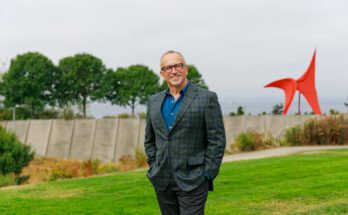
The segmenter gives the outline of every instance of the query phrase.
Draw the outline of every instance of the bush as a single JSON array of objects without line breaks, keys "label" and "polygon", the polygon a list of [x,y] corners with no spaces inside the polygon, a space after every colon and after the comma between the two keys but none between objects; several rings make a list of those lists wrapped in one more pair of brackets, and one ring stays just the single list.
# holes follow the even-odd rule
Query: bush
[{"label": "bush", "polygon": [[120,113],[122,114],[118,114],[118,118],[130,118],[131,116],[129,114],[125,113]]},{"label": "bush", "polygon": [[16,183],[19,184],[27,178],[24,176],[20,176],[23,168],[28,165],[30,161],[34,158],[34,154],[31,150],[30,146],[25,145],[21,143],[13,133],[9,133],[0,125],[0,175],[5,175],[13,173],[15,176]]},{"label": "bush", "polygon": [[302,129],[300,125],[296,125],[298,126],[295,126],[286,130],[284,134],[285,142],[292,146],[299,145],[301,145],[303,141],[303,136]]},{"label": "bush", "polygon": [[57,119],[59,114],[59,111],[54,109],[55,108],[50,108],[52,109],[46,109],[39,114],[39,118],[42,119]]},{"label": "bush", "polygon": [[146,119],[146,113],[145,112],[141,112],[138,114],[140,119]]},{"label": "bush", "polygon": [[264,134],[260,134],[252,130],[248,130],[248,131],[242,133],[236,138],[235,145],[231,145],[233,151],[233,147],[237,147],[242,151],[251,151],[271,148],[277,146],[275,139],[271,137],[271,135]]},{"label": "bush", "polygon": [[348,119],[342,115],[333,115],[322,118],[316,119],[310,119],[309,121],[305,122],[303,126],[296,126],[285,131],[284,139],[288,144],[293,145],[328,145],[335,144],[339,145],[348,144]]},{"label": "bush", "polygon": [[14,185],[16,184],[15,177],[14,178],[13,174],[9,174],[3,175],[0,174],[0,188],[3,187],[7,186]]},{"label": "bush", "polygon": [[147,165],[147,155],[146,157],[145,153],[138,149],[136,149],[135,155],[138,168],[139,167],[146,167]]},{"label": "bush", "polygon": [[[16,116],[15,116],[17,120],[23,120],[31,118],[31,116],[30,109],[27,107],[16,107]],[[12,120],[13,118],[13,108],[1,108],[0,111],[0,120]]]}]

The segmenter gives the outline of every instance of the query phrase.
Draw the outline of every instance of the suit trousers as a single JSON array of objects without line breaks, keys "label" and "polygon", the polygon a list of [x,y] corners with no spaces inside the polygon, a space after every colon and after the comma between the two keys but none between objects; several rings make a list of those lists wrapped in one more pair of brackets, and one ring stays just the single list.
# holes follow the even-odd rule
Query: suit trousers
[{"label": "suit trousers", "polygon": [[164,191],[157,191],[155,188],[157,198],[161,211],[162,215],[203,215],[206,201],[207,200],[209,184],[207,179],[199,186],[193,190],[189,191],[184,191],[180,189],[173,178],[172,176],[168,188]]}]

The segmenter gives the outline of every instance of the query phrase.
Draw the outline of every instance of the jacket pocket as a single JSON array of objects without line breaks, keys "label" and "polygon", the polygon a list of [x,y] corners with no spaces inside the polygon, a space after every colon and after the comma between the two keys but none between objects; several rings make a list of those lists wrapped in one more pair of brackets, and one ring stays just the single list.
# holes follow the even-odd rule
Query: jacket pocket
[{"label": "jacket pocket", "polygon": [[187,161],[187,162],[189,166],[202,165],[204,164],[204,160],[205,160],[204,156],[192,156],[194,157],[189,157]]}]

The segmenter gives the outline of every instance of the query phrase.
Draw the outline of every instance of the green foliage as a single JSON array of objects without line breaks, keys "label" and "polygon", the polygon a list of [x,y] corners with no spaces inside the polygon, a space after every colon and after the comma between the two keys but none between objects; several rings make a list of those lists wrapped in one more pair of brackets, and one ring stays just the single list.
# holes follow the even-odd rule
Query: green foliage
[{"label": "green foliage", "polygon": [[146,112],[142,112],[138,114],[140,119],[146,119]]},{"label": "green foliage", "polygon": [[37,52],[29,52],[18,56],[14,59],[12,59],[9,69],[2,77],[2,82],[0,85],[0,92],[5,98],[3,102],[6,107],[13,107],[16,105],[24,106],[29,108],[31,117],[36,118],[40,112],[44,110],[45,106],[50,105],[52,106],[56,104],[56,92],[60,77],[59,71],[49,58]]},{"label": "green foliage", "polygon": [[[195,84],[195,85],[205,89],[208,89],[208,85],[205,82],[198,70],[194,65],[190,64],[188,66],[188,73],[187,78],[191,83]],[[167,88],[167,85],[165,81],[163,81],[161,86],[160,89],[163,90]]]},{"label": "green foliage", "polygon": [[117,117],[120,118],[130,118],[131,116],[129,114],[125,113],[121,113],[120,115],[119,113]]},{"label": "green foliage", "polygon": [[290,128],[286,130],[284,134],[285,142],[289,145],[295,146],[302,145],[303,141],[302,127],[300,125],[296,125],[296,126]]},{"label": "green foliage", "polygon": [[272,110],[272,114],[275,115],[281,115],[283,112],[283,104],[281,103],[274,105]]},{"label": "green foliage", "polygon": [[334,109],[330,109],[329,112],[331,115],[336,115],[340,114],[340,112]]},{"label": "green foliage", "polygon": [[327,117],[316,119],[310,119],[305,122],[303,126],[296,126],[285,131],[284,139],[288,144],[293,145],[328,145],[335,144],[342,145],[348,143],[348,119],[341,115],[332,115]]},{"label": "green foliage", "polygon": [[0,175],[8,175],[6,174],[14,173],[16,177],[16,181],[19,182],[23,180],[23,176],[20,176],[23,168],[28,165],[30,161],[34,158],[34,154],[31,150],[30,146],[25,145],[21,143],[13,133],[6,132],[4,128],[0,125]]},{"label": "green foliage", "polygon": [[9,186],[17,184],[16,183],[15,176],[14,178],[13,174],[8,174],[4,175],[0,174],[0,188],[2,187]]},{"label": "green foliage", "polygon": [[[16,116],[15,116],[17,120],[23,120],[31,118],[31,112],[29,107],[17,107],[16,110]],[[0,108],[0,120],[13,120],[13,108]]]},{"label": "green foliage", "polygon": [[138,167],[143,167],[147,166],[147,157],[144,152],[138,149],[136,149],[135,155],[137,166]]},{"label": "green foliage", "polygon": [[76,115],[75,114],[72,108],[70,107],[66,107],[62,109],[61,114],[61,118],[65,119],[66,120],[70,120],[76,118],[80,118]]},{"label": "green foliage", "polygon": [[134,116],[134,112],[136,104],[144,104],[148,101],[149,96],[159,91],[159,77],[151,70],[147,66],[141,65],[133,65],[126,68],[118,68],[116,72],[108,72],[108,81],[105,81],[106,90],[107,89],[112,86],[116,87],[112,90],[105,91],[105,100],[109,101],[113,104],[115,104],[126,107],[126,106],[130,106],[132,110],[132,116]]},{"label": "green foliage", "polygon": [[42,119],[55,119],[59,118],[59,111],[53,108],[49,108],[51,109],[46,109],[40,113],[39,118]]},{"label": "green foliage", "polygon": [[230,116],[241,116],[245,114],[245,112],[243,106],[240,105],[240,107],[239,105],[236,112],[232,112],[231,111]]},{"label": "green foliage", "polygon": [[261,134],[256,132],[252,130],[249,130],[240,134],[239,134],[235,141],[235,144],[232,144],[232,148],[236,146],[237,147],[242,151],[251,151],[270,148],[277,146],[276,140],[270,136],[272,135],[266,134]]},{"label": "green foliage", "polygon": [[83,116],[86,117],[86,107],[90,102],[100,100],[102,97],[100,92],[102,88],[104,77],[106,75],[107,71],[102,61],[98,58],[86,53],[81,54],[77,54],[71,57],[62,58],[59,62],[59,68],[62,74],[62,79],[59,85],[59,102],[61,106],[68,104],[76,104],[82,106]]}]

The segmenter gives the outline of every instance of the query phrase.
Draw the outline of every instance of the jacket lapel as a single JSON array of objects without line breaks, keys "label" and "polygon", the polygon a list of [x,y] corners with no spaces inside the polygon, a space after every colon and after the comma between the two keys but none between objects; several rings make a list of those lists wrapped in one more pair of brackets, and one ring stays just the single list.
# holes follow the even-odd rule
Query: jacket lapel
[{"label": "jacket lapel", "polygon": [[183,116],[194,99],[196,95],[196,89],[193,85],[189,83],[189,85],[187,89],[186,93],[184,96],[183,101],[176,116],[173,124],[172,127],[171,131],[173,130]]},{"label": "jacket lapel", "polygon": [[164,128],[164,130],[167,134],[168,130],[167,127],[162,115],[162,107],[166,94],[166,90],[164,90],[160,95],[158,98],[158,101],[155,102],[154,107],[154,112],[157,113],[159,113],[154,116],[158,119],[155,121],[159,121],[161,124],[161,128]]}]

